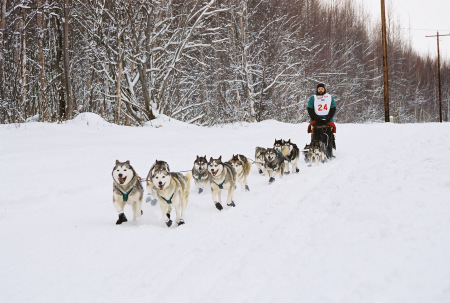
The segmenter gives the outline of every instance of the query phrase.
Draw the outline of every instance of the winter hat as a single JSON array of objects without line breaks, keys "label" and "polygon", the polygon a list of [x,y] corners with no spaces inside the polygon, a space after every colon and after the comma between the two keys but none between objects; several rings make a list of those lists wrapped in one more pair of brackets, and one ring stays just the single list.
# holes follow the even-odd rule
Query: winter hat
[{"label": "winter hat", "polygon": [[324,92],[322,93],[320,93],[320,95],[325,94],[326,92],[325,84],[321,83],[320,82],[317,86],[316,91],[317,94],[319,94],[318,91],[319,86],[320,87],[324,88]]}]

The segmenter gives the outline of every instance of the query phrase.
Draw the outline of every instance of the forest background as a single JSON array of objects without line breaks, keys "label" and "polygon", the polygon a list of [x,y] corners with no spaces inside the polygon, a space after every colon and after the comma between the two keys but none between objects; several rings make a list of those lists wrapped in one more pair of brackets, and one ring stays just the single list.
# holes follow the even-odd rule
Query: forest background
[{"label": "forest background", "polygon": [[[0,123],[19,123],[27,121],[55,122],[68,120],[80,112],[94,112],[110,122],[127,125],[141,125],[161,114],[183,121],[200,125],[210,125],[243,121],[250,122],[271,119],[293,123],[303,122],[308,119],[306,107],[308,97],[314,93],[316,84],[323,81],[338,103],[336,122],[384,122],[383,78],[381,24],[373,24],[367,13],[352,0],[341,1],[336,5],[327,5],[315,0],[152,0],[2,0],[0,18]],[[398,123],[439,121],[437,59],[416,52],[400,30],[400,25],[391,14],[387,14],[390,99],[390,113]],[[449,114],[450,87],[442,85],[443,120],[448,122]],[[442,83],[450,83],[450,63],[444,60],[441,64]]]}]

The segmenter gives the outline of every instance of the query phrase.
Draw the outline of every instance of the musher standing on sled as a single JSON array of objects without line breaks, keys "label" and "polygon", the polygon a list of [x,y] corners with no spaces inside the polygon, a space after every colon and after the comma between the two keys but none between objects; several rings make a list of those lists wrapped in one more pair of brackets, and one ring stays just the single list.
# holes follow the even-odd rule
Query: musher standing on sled
[{"label": "musher standing on sled", "polygon": [[325,85],[323,83],[319,83],[317,86],[315,95],[311,96],[309,99],[307,107],[308,113],[311,119],[311,121],[308,127],[308,133],[312,132],[311,131],[311,126],[328,125],[333,127],[333,133],[331,133],[331,144],[328,145],[327,151],[329,158],[333,157],[332,154],[332,147],[336,148],[335,145],[334,134],[336,131],[336,127],[333,118],[336,111],[336,106],[334,98],[330,94],[326,93]]}]

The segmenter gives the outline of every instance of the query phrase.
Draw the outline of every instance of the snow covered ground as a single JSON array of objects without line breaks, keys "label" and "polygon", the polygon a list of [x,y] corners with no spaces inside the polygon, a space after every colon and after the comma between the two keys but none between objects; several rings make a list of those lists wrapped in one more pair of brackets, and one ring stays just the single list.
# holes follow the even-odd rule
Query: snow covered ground
[{"label": "snow covered ground", "polygon": [[[230,158],[235,152],[253,159],[255,146],[270,147],[275,139],[290,139],[302,148],[309,140],[305,124],[291,124],[269,121],[203,128],[164,118],[141,128],[111,125],[93,114],[83,114],[64,124],[31,123],[0,126],[0,248],[0,292],[2,302],[213,302],[393,302],[450,302],[450,124],[338,124],[336,160],[310,167],[300,160],[300,173],[287,175],[268,186],[268,177],[260,176],[253,165],[249,179],[250,192],[244,194],[238,186],[235,196],[236,207],[219,212],[212,203],[210,190],[199,195],[192,181],[185,226],[167,228],[162,219],[159,206],[143,205],[144,214],[139,221],[115,225],[117,215],[112,203],[112,169],[116,160],[129,160],[140,176],[145,177],[155,159],[168,161],[173,172],[190,170],[197,155]],[[131,208],[126,208],[125,214],[132,219]]]}]

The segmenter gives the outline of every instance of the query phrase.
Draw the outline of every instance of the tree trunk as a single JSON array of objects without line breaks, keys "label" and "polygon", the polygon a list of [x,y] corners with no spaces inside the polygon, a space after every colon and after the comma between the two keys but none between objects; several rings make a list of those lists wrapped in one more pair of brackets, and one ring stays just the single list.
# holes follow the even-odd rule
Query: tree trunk
[{"label": "tree trunk", "polygon": [[6,1],[8,0],[3,0],[1,4],[1,11],[0,32],[0,100],[4,100],[5,96],[4,87],[5,74],[4,73],[4,54],[3,49],[4,33],[6,26]]},{"label": "tree trunk", "polygon": [[68,41],[69,27],[69,0],[65,0],[64,7],[64,63],[65,85],[66,95],[67,99],[66,114],[66,119],[69,120],[72,118],[73,106],[73,102],[72,89],[70,75],[70,69],[69,62],[70,64],[69,53],[69,45]]},{"label": "tree trunk", "polygon": [[249,81],[250,81],[248,66],[246,45],[247,41],[246,36],[246,32],[247,26],[244,25],[244,18],[247,18],[247,5],[246,1],[243,1],[243,5],[242,10],[240,16],[240,29],[241,33],[242,55],[242,60],[244,75],[244,89],[245,97],[248,103],[248,107],[249,121],[254,122],[255,121],[254,114],[254,110],[253,101],[251,96],[250,85]]},{"label": "tree trunk", "polygon": [[44,121],[48,121],[48,112],[45,99],[45,71],[43,47],[43,33],[44,33],[42,25],[42,0],[37,0],[38,11],[36,15],[37,19],[38,43],[39,62],[40,68],[39,80],[40,84],[40,92],[38,95],[38,111],[40,120]]},{"label": "tree trunk", "polygon": [[23,114],[21,118],[25,120],[28,114],[31,114],[28,112],[27,95],[26,87],[27,83],[27,56],[26,51],[27,47],[26,42],[26,29],[25,31],[26,23],[26,9],[22,7],[21,32],[21,98],[20,96],[21,102],[21,106],[24,110]]},{"label": "tree trunk", "polygon": [[62,26],[59,19],[59,16],[54,16],[55,22],[55,30],[57,33],[56,63],[55,64],[59,81],[56,85],[56,90],[57,88],[59,98],[58,107],[59,108],[58,113],[58,121],[62,121],[66,119],[66,112],[65,110],[66,106],[66,102],[64,92],[64,72],[61,66],[63,59],[63,33]]},{"label": "tree trunk", "polygon": [[137,67],[139,74],[139,79],[141,83],[142,87],[142,91],[144,100],[144,105],[148,119],[152,120],[156,118],[150,105],[150,102],[151,98],[149,92],[147,83],[146,68],[146,64],[138,64]]},{"label": "tree trunk", "polygon": [[116,86],[116,95],[117,109],[116,120],[116,124],[120,124],[121,108],[121,78],[123,70],[122,56],[121,45],[121,37],[122,35],[120,34],[117,41],[118,55],[118,72]]}]

